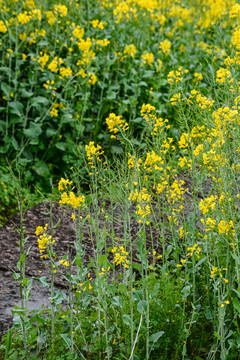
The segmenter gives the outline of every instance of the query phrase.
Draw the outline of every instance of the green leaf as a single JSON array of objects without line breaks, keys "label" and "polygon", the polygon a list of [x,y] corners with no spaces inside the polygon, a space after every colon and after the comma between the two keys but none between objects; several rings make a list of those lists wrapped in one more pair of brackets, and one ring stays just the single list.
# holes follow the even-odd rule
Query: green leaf
[{"label": "green leaf", "polygon": [[75,122],[75,119],[73,118],[72,117],[70,114],[63,114],[61,117],[61,121],[63,124],[72,123],[70,122]]},{"label": "green leaf", "polygon": [[111,149],[111,153],[114,154],[122,154],[123,152],[123,148],[120,146],[112,146]]},{"label": "green leaf", "polygon": [[38,161],[33,167],[33,170],[40,176],[45,177],[49,176],[49,169],[46,163],[42,161]]},{"label": "green leaf", "polygon": [[137,263],[132,263],[133,268],[137,269],[140,273],[141,270],[141,265]]},{"label": "green leaf", "polygon": [[122,308],[122,300],[121,296],[116,296],[112,298],[112,305],[116,306],[117,307]]},{"label": "green leaf", "polygon": [[60,334],[60,335],[65,342],[68,348],[71,346],[71,341],[66,334]]},{"label": "green leaf", "polygon": [[5,359],[8,359],[9,351],[10,353],[12,343],[12,339],[13,329],[9,330],[9,331],[6,337],[5,348]]},{"label": "green leaf", "polygon": [[47,98],[40,96],[36,96],[38,97],[34,97],[31,101],[31,106],[35,107],[36,106],[40,104],[43,105],[47,105],[49,104],[49,100]]},{"label": "green leaf", "polygon": [[26,90],[25,89],[21,89],[20,92],[21,92],[21,96],[25,98],[29,98],[33,96],[34,93]]},{"label": "green leaf", "polygon": [[16,139],[13,137],[12,139],[12,143],[13,147],[16,151],[19,150],[19,145]]},{"label": "green leaf", "polygon": [[220,335],[216,332],[214,332],[214,336],[217,337],[217,338],[220,342],[221,338],[221,335]]},{"label": "green leaf", "polygon": [[200,268],[200,265],[208,258],[205,257],[201,259],[196,265],[196,270],[199,266]]},{"label": "green leaf", "polygon": [[140,300],[137,305],[137,309],[140,314],[142,314],[146,312],[147,310],[147,301],[145,300]]},{"label": "green leaf", "polygon": [[66,144],[63,142],[59,142],[55,145],[56,147],[57,148],[62,151],[65,151],[66,149]]},{"label": "green leaf", "polygon": [[143,75],[143,78],[152,78],[154,74],[154,71],[148,70],[146,70]]},{"label": "green leaf", "polygon": [[54,294],[53,298],[55,302],[56,305],[58,305],[62,303],[66,298],[67,297],[65,293],[61,290],[57,290],[53,292],[55,293]]},{"label": "green leaf", "polygon": [[53,129],[47,129],[46,131],[46,135],[47,137],[51,137],[55,135],[57,132],[57,130]]},{"label": "green leaf", "polygon": [[1,84],[1,89],[6,96],[9,97],[12,91],[10,86],[4,82],[2,83]]},{"label": "green leaf", "polygon": [[142,81],[139,83],[139,86],[142,86],[147,87],[148,86],[146,82]]},{"label": "green leaf", "polygon": [[34,139],[36,138],[42,133],[41,124],[37,124],[33,122],[31,122],[29,127],[28,129],[24,129],[24,134],[30,139]]},{"label": "green leaf", "polygon": [[182,295],[183,294],[182,298],[185,300],[186,300],[190,293],[191,288],[190,285],[186,285],[181,291]]},{"label": "green leaf", "polygon": [[149,341],[153,343],[156,343],[160,337],[164,334],[164,331],[161,331],[157,332],[153,334],[149,337]]},{"label": "green leaf", "polygon": [[15,272],[13,274],[13,278],[17,280],[20,278],[20,274]]},{"label": "green leaf", "polygon": [[22,254],[19,260],[20,265],[22,262],[22,265],[25,261],[26,255],[24,254]]},{"label": "green leaf", "polygon": [[110,92],[112,93],[107,94],[106,99],[111,100],[115,100],[117,96],[118,95],[114,92]]},{"label": "green leaf", "polygon": [[168,82],[168,80],[166,79],[161,79],[158,83],[158,85],[163,86],[167,84]]},{"label": "green leaf", "polygon": [[125,314],[122,316],[123,323],[129,326],[131,325],[132,321],[130,316]]},{"label": "green leaf", "polygon": [[43,287],[49,288],[49,284],[47,283],[47,279],[45,275],[44,277],[38,278],[38,279]]},{"label": "green leaf", "polygon": [[240,301],[236,298],[234,298],[234,300],[232,302],[233,305],[236,310],[238,311],[238,312],[240,316]]},{"label": "green leaf", "polygon": [[20,102],[16,101],[12,101],[14,102],[10,102],[9,105],[11,114],[14,114],[19,116],[20,117],[23,113],[23,106]]},{"label": "green leaf", "polygon": [[143,295],[143,291],[141,290],[134,290],[133,293],[133,297],[134,301],[138,301],[142,300]]},{"label": "green leaf", "polygon": [[107,255],[101,255],[100,257],[99,255],[98,261],[98,265],[101,266],[105,265],[107,262]]},{"label": "green leaf", "polygon": [[119,284],[118,289],[121,294],[126,294],[127,290],[127,285],[125,284]]}]

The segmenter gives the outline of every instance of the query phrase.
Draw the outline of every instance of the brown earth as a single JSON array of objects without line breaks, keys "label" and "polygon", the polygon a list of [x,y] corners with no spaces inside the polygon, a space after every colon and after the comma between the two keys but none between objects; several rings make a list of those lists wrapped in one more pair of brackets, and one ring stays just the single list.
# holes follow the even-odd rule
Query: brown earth
[{"label": "brown earth", "polygon": [[[20,307],[19,283],[13,277],[14,272],[19,272],[16,265],[20,258],[19,242],[20,214],[15,214],[4,226],[0,228],[0,334],[0,338],[12,324],[12,315],[11,311],[16,303]],[[41,276],[46,276],[49,283],[50,281],[49,260],[44,260],[40,258],[37,240],[35,233],[37,226],[44,226],[47,222],[49,225],[49,215],[50,203],[41,203],[32,208],[27,210],[24,216],[24,222],[25,234],[28,238],[25,247],[26,250],[30,247],[29,253],[26,259],[26,278],[37,278]],[[71,219],[72,210],[64,208],[62,209],[56,201],[53,205],[53,224],[61,223],[54,231],[53,236],[56,241],[54,245],[54,249],[58,259],[67,254],[73,259],[76,253],[74,243],[77,239],[76,231],[74,229],[75,222]],[[121,214],[125,210],[119,206],[111,207],[109,201],[105,201],[104,204],[98,204],[99,208],[103,205],[106,211],[111,213],[111,219],[106,220],[103,212],[100,212],[97,217],[100,232],[105,235],[107,246],[112,245],[112,238],[124,239],[124,227]],[[96,253],[96,234],[90,231],[91,227],[89,224],[93,219],[94,214],[93,211],[81,230],[81,239],[85,254],[83,261],[85,267],[89,262],[89,257],[95,257]],[[49,305],[49,300],[50,294],[48,290],[40,285],[39,281],[34,279],[33,282],[30,299],[28,303],[28,309],[31,310]],[[137,239],[139,228],[137,221],[130,218],[130,241],[134,244]],[[62,275],[58,270],[55,276],[55,288],[67,289],[67,284]],[[158,239],[158,231],[152,233],[147,233],[147,246],[152,248],[152,241]],[[161,252],[160,245],[154,249]],[[134,254],[135,263],[139,261]]]}]

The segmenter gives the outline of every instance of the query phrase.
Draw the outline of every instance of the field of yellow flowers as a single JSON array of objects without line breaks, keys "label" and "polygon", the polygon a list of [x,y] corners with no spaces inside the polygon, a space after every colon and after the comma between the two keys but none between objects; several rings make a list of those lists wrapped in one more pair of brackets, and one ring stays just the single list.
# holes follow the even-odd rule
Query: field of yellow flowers
[{"label": "field of yellow flowers", "polygon": [[[19,232],[20,257],[15,277],[19,282],[22,307],[16,307],[14,327],[5,335],[0,351],[0,359],[44,359],[67,360],[77,359],[108,360],[239,360],[240,354],[240,251],[238,238],[240,225],[240,4],[233,0],[40,0],[0,0],[0,170],[1,222],[18,207],[22,223]],[[52,235],[59,224],[54,224],[51,207],[48,224],[36,224],[36,239],[43,264],[47,259],[51,278],[49,284],[44,277],[37,278],[51,293],[49,308],[29,315],[27,303],[31,293],[31,280],[25,275],[25,260],[28,254],[27,238],[24,233],[24,211],[34,202],[41,201],[43,195],[71,213],[70,221],[76,233],[76,255],[58,258],[55,249],[57,239]],[[93,254],[85,266],[84,226],[90,230]],[[62,273],[68,287],[64,290],[56,290],[54,284],[55,273]],[[122,224],[121,237],[113,231],[116,223]],[[104,227],[99,222],[100,217],[104,219]]]}]

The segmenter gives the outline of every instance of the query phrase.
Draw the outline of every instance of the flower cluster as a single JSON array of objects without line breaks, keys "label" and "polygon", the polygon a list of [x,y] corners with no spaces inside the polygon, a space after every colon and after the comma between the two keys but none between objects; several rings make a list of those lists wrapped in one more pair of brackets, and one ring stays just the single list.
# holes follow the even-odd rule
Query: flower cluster
[{"label": "flower cluster", "polygon": [[231,74],[230,71],[224,68],[219,68],[221,69],[217,70],[216,75],[216,81],[220,83],[224,83],[228,81],[229,82],[232,82],[233,80],[234,79],[229,80],[231,81],[227,80],[231,78]]},{"label": "flower cluster", "polygon": [[168,40],[164,40],[164,41],[160,43],[159,47],[160,51],[162,51],[165,55],[169,55],[170,54],[171,46],[171,42]]},{"label": "flower cluster", "polygon": [[[140,216],[139,223],[142,223],[144,218],[151,213],[151,208],[149,204],[151,197],[152,196],[148,193],[146,188],[144,187],[140,190],[142,191],[138,191],[136,188],[135,191],[131,191],[128,200],[131,201],[135,201],[137,202],[136,209],[135,213],[139,216]],[[148,225],[149,224],[149,220],[145,223]]]},{"label": "flower cluster", "polygon": [[96,161],[99,162],[101,162],[101,158],[100,157],[104,152],[101,147],[101,146],[97,144],[97,146],[94,145],[94,141],[90,141],[88,145],[85,145],[85,149],[88,161],[88,164],[92,167],[90,168],[95,168],[95,165]]},{"label": "flower cluster", "polygon": [[186,69],[184,71],[182,67],[179,67],[178,69],[174,71],[170,71],[167,76],[168,79],[168,83],[171,85],[176,84],[183,81],[183,75],[188,73],[190,71]]},{"label": "flower cluster", "polygon": [[[46,223],[44,227],[40,226],[37,227],[35,233],[37,237],[38,235],[38,245],[40,254],[44,253],[45,251],[50,245],[55,243],[55,241],[56,240],[52,239],[52,236],[47,234],[48,226]],[[42,258],[47,258],[47,254],[46,254],[39,256]]]},{"label": "flower cluster", "polygon": [[113,113],[110,113],[109,117],[106,120],[107,125],[110,132],[115,134],[111,136],[111,138],[115,138],[116,137],[115,135],[117,133],[122,130],[123,131],[125,131],[129,129],[129,127],[127,123],[122,117],[121,115],[118,116]]},{"label": "flower cluster", "polygon": [[114,264],[116,264],[116,266],[121,265],[122,265],[126,268],[129,268],[129,260],[127,258],[128,254],[129,256],[128,252],[125,251],[123,246],[118,246],[120,247],[114,247],[111,251],[114,255],[113,265]]},{"label": "flower cluster", "polygon": [[144,118],[149,126],[150,127],[151,135],[158,135],[162,133],[164,129],[164,128],[169,129],[170,127],[170,125],[165,125],[168,123],[168,119],[163,120],[163,118],[158,118],[155,114],[155,110],[157,109],[153,106],[149,104],[143,104],[141,108],[141,116],[144,117]]},{"label": "flower cluster", "polygon": [[70,186],[72,185],[72,181],[68,181],[70,180],[68,179],[61,178],[61,179],[58,184],[58,189],[64,192],[61,194],[61,198],[59,202],[60,205],[69,205],[75,209],[77,208],[84,207],[85,207],[85,196],[83,195],[78,196],[73,192],[74,188],[75,187],[71,187],[71,190],[68,191],[68,186]]}]

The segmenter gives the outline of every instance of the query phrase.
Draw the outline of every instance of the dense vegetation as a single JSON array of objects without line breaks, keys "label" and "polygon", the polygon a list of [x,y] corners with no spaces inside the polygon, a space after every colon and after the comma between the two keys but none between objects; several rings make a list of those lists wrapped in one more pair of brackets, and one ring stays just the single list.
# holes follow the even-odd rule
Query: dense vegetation
[{"label": "dense vegetation", "polygon": [[[6,336],[1,348],[4,359],[127,359],[131,360],[200,359],[232,360],[239,358],[240,336],[240,257],[239,248],[240,146],[239,82],[240,50],[240,4],[233,0],[204,1],[138,0],[75,0],[58,2],[54,0],[0,0],[1,112],[0,128],[1,222],[18,207],[23,221],[25,208],[41,200],[40,193],[71,209],[71,220],[76,232],[76,257],[58,259],[54,251],[52,213],[48,224],[36,224],[36,238],[43,261],[47,257],[52,277],[49,285],[43,277],[40,282],[51,289],[51,304],[48,311],[38,310],[31,319],[26,308],[31,289],[31,280],[25,277],[24,267],[27,245],[23,226],[20,236],[21,257],[14,277],[19,279],[23,307],[15,310],[15,326]],[[83,266],[84,250],[82,229],[87,223],[93,235],[93,256],[87,268]],[[54,289],[54,274],[65,269],[65,279],[70,284],[68,293]],[[117,221],[122,223],[123,235],[120,239],[112,229]],[[137,222],[137,233],[132,237],[132,221]],[[110,199],[111,207],[98,206],[106,199]],[[121,209],[116,218],[112,208],[117,204]],[[103,213],[105,221],[103,229],[98,222]],[[151,239],[151,246],[146,245],[148,235]],[[62,302],[68,303],[67,309],[61,307]]]}]

